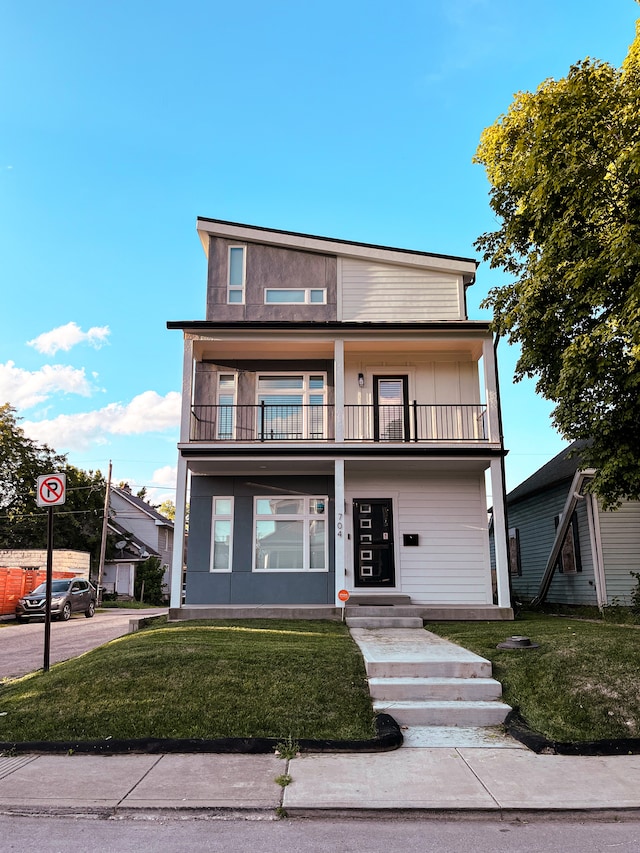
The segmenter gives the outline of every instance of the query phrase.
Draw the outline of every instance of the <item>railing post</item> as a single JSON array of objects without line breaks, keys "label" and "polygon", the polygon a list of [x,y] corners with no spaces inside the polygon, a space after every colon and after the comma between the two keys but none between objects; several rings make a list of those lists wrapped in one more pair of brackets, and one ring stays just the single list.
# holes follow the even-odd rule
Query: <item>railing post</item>
[{"label": "railing post", "polygon": [[260,439],[263,443],[265,440],[265,402],[261,400],[260,409],[260,419],[261,417],[260,426]]},{"label": "railing post", "polygon": [[418,417],[417,402],[415,399],[412,404],[413,414],[413,422],[414,442],[419,442],[418,427]]}]

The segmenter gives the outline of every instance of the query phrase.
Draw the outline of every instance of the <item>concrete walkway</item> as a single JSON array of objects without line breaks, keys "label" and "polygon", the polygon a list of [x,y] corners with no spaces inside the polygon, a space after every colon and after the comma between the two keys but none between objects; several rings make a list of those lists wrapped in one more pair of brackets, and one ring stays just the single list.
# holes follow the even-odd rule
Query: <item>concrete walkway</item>
[{"label": "concrete walkway", "polygon": [[[142,814],[146,811],[190,814],[215,811],[245,814],[255,812],[276,814],[283,807],[290,816],[385,813],[398,811],[429,815],[448,813],[483,814],[499,818],[532,812],[592,812],[596,815],[640,810],[640,756],[578,757],[538,755],[520,748],[404,748],[393,752],[363,755],[343,754],[307,754],[287,762],[275,756],[223,755],[179,755],[67,756],[33,755],[0,758],[0,813]],[[274,780],[287,773],[292,779],[284,789]]]}]

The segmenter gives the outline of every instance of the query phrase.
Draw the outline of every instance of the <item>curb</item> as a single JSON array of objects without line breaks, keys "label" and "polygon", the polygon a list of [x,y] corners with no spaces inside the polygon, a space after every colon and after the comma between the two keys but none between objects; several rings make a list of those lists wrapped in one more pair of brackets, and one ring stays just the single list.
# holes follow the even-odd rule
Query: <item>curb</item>
[{"label": "curb", "polygon": [[549,754],[583,756],[600,756],[640,754],[640,739],[605,739],[596,741],[574,742],[568,742],[554,741],[531,729],[521,716],[518,708],[514,708],[507,716],[504,724],[507,733],[533,751],[538,754]]},{"label": "curb", "polygon": [[[87,741],[48,741],[0,742],[0,752],[25,753],[108,754],[128,754],[132,753],[153,754],[189,753],[236,754],[271,754],[283,743],[283,738],[249,738],[185,739],[151,738],[137,739],[110,739]],[[382,752],[398,749],[403,744],[403,735],[397,722],[389,714],[378,714],[375,719],[376,736],[367,740],[325,740],[297,739],[296,743],[300,752],[311,753],[336,752],[351,753]]]}]

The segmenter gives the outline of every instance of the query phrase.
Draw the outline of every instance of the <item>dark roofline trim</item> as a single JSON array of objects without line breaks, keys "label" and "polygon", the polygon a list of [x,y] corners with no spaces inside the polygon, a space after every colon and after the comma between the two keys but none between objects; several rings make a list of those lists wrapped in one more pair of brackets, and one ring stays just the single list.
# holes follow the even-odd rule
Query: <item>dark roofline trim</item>
[{"label": "dark roofline trim", "polygon": [[267,330],[277,330],[288,331],[295,330],[318,331],[361,331],[365,332],[378,331],[444,331],[449,333],[455,331],[469,331],[489,332],[491,323],[487,321],[455,320],[396,323],[373,322],[307,321],[231,321],[184,320],[180,321],[167,321],[167,329],[205,331],[224,330],[235,331],[239,329],[260,331]]},{"label": "dark roofline trim", "polygon": [[230,457],[243,461],[249,458],[260,458],[273,457],[284,462],[307,457],[348,459],[362,457],[383,460],[387,459],[408,458],[439,459],[443,460],[465,458],[497,458],[506,456],[508,452],[502,448],[481,446],[448,447],[446,451],[441,447],[422,447],[411,444],[404,445],[395,449],[385,448],[384,453],[373,451],[370,446],[351,445],[348,447],[341,445],[339,455],[335,445],[289,448],[267,446],[263,444],[244,446],[240,450],[236,447],[214,448],[209,445],[203,447],[192,444],[179,443],[178,448],[182,458],[189,459],[208,458],[212,459]]},{"label": "dark roofline trim", "polygon": [[477,269],[480,262],[474,258],[421,251],[361,242],[285,230],[211,218],[198,216],[198,221],[207,222],[224,226],[232,226],[250,229],[259,232],[272,233],[286,236],[319,240],[328,243],[336,243],[365,248],[374,249],[448,260],[474,263]]}]

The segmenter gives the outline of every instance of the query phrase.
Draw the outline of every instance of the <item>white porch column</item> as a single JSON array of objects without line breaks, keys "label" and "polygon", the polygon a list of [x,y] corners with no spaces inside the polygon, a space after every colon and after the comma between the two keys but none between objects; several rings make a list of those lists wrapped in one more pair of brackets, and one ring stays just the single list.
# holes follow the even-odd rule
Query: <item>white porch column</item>
[{"label": "white porch column", "polygon": [[487,410],[487,416],[488,440],[492,442],[501,442],[500,431],[499,395],[498,388],[496,355],[492,338],[486,338],[483,343],[483,356],[484,382]]},{"label": "white porch column", "polygon": [[334,343],[334,381],[335,385],[334,390],[335,426],[335,442],[344,442],[344,409],[345,399],[344,376],[344,340],[336,340]]},{"label": "white porch column", "polygon": [[334,599],[336,606],[343,606],[337,597],[337,592],[345,587],[346,576],[345,563],[346,546],[345,517],[344,513],[345,505],[345,470],[344,459],[335,459],[334,466],[335,518],[334,526],[335,536],[334,554],[335,558],[335,580]]},{"label": "white porch column", "polygon": [[493,458],[490,464],[490,473],[493,510],[494,544],[495,555],[498,607],[510,607],[509,568],[507,544],[506,516],[503,485],[502,460],[498,458]]},{"label": "white porch column", "polygon": [[[170,605],[174,609],[180,607],[182,602],[182,574],[184,554],[188,467],[186,461],[180,452],[178,454],[174,530],[171,576]],[[185,336],[184,345],[180,434],[180,443],[187,443],[190,438],[191,410],[193,391],[193,339]]]},{"label": "white porch column", "polygon": [[177,473],[176,508],[174,524],[174,534],[172,558],[170,602],[170,608],[180,608],[182,601],[182,575],[185,541],[185,530],[188,468],[186,460],[179,453]]}]

